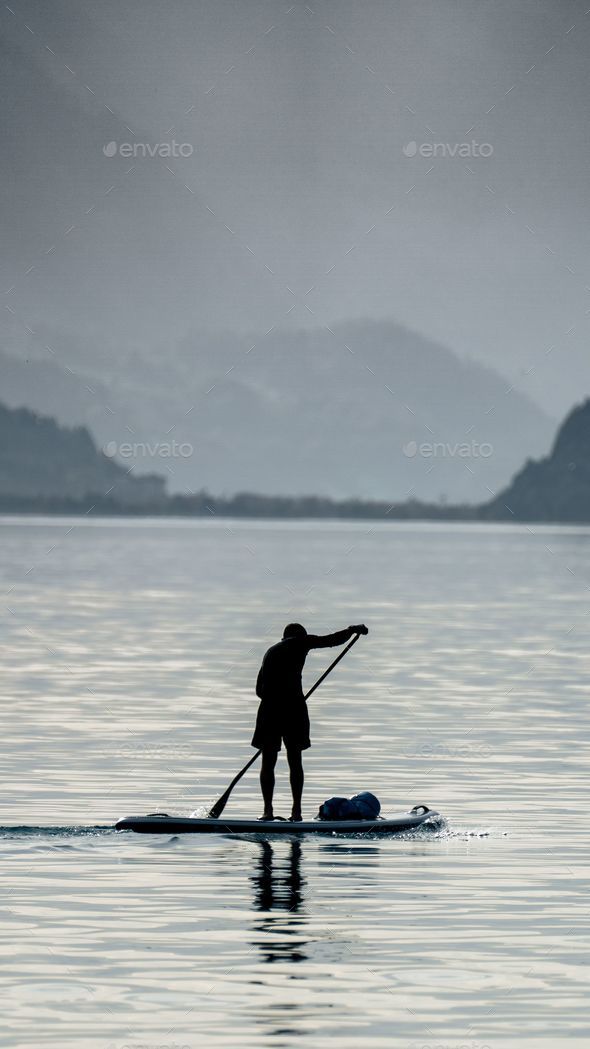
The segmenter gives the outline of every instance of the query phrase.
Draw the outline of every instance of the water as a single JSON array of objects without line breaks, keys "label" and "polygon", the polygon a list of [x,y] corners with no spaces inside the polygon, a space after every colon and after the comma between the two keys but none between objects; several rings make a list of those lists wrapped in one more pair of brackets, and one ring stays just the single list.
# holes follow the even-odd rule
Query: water
[{"label": "water", "polygon": [[[585,966],[588,951],[587,830],[590,530],[584,528],[153,521],[3,518],[0,522],[2,588],[2,920],[0,939],[4,973],[1,1026],[5,1045],[87,1047],[352,1047],[430,1049],[583,1046],[589,1036]],[[174,838],[142,838],[109,830],[117,816],[156,810],[187,813],[214,800],[247,758],[256,704],[252,687],[262,652],[292,618],[320,632],[365,620],[371,628],[311,700],[313,746],[306,756],[305,814],[312,815],[324,797],[372,788],[390,813],[424,802],[444,813],[446,828],[400,840]],[[253,771],[236,790],[227,813],[249,816],[261,810]],[[308,658],[307,683],[313,683],[333,654],[318,652]],[[279,765],[278,813],[288,813],[284,760]]]}]

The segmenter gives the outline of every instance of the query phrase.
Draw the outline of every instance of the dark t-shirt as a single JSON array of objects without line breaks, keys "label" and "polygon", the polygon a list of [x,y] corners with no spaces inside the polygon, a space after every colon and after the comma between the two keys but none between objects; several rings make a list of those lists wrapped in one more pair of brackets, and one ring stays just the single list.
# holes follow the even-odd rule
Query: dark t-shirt
[{"label": "dark t-shirt", "polygon": [[256,692],[259,698],[264,701],[287,698],[299,699],[303,698],[302,673],[307,654],[311,649],[338,646],[343,644],[351,638],[353,632],[349,628],[326,635],[302,635],[284,639],[271,647],[265,654],[257,679]]}]

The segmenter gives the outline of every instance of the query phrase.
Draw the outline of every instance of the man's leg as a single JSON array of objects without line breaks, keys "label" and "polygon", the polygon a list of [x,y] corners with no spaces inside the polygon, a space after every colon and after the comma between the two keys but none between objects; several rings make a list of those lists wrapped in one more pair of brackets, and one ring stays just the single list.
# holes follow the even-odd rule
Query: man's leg
[{"label": "man's leg", "polygon": [[277,750],[263,749],[260,776],[260,782],[264,805],[264,810],[262,819],[273,819],[273,798],[275,782],[275,776],[274,772],[278,754]]},{"label": "man's leg", "polygon": [[300,749],[291,748],[287,750],[287,755],[290,772],[290,782],[293,800],[291,819],[297,821],[302,819],[301,805],[304,782],[304,777],[302,761],[302,753]]}]

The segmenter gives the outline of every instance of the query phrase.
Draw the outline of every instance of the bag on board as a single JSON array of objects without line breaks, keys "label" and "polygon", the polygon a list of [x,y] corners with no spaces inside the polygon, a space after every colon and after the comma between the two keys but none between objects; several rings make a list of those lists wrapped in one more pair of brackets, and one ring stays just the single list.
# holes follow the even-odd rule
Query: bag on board
[{"label": "bag on board", "polygon": [[326,800],[319,808],[318,815],[319,820],[332,820],[336,821],[351,820],[373,820],[378,819],[381,807],[379,801],[372,793],[365,791],[350,798],[334,797]]}]

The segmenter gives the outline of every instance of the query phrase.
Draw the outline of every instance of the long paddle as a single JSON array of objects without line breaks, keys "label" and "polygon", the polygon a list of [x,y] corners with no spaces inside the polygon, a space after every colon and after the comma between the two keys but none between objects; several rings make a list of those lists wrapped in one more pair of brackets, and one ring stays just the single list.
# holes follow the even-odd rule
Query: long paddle
[{"label": "long paddle", "polygon": [[[258,750],[231,782],[229,786],[225,792],[212,807],[208,814],[210,818],[218,818],[222,813],[234,788],[241,779],[256,760],[261,755],[262,751]],[[359,639],[360,634],[355,634],[352,639],[305,695],[304,700],[308,699],[345,655]]]}]

